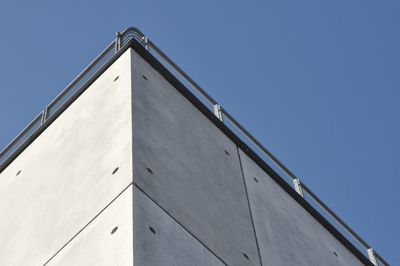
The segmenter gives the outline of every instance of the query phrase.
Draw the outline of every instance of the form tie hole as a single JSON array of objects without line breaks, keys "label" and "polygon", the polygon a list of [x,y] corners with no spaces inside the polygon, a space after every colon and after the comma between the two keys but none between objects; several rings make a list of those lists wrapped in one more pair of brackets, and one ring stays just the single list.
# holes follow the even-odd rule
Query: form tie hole
[{"label": "form tie hole", "polygon": [[153,173],[152,169],[151,169],[147,167],[146,166],[147,171],[151,174],[153,174]]},{"label": "form tie hole", "polygon": [[114,169],[112,173],[113,176],[119,169],[119,167],[118,167]]},{"label": "form tie hole", "polygon": [[21,170],[19,170],[16,174],[17,177],[21,172]]},{"label": "form tie hole", "polygon": [[243,256],[248,260],[249,260],[249,256],[245,253],[243,253]]},{"label": "form tie hole", "polygon": [[154,234],[156,234],[156,231],[153,227],[149,226],[149,230]]},{"label": "form tie hole", "polygon": [[143,79],[148,80],[148,78],[144,75],[142,75]]},{"label": "form tie hole", "polygon": [[114,82],[118,80],[119,78],[119,76],[116,76],[114,80]]},{"label": "form tie hole", "polygon": [[113,235],[118,229],[117,225],[116,227],[113,228],[111,232],[111,235]]},{"label": "form tie hole", "polygon": [[337,258],[338,256],[338,255],[334,250],[333,253]]},{"label": "form tie hole", "polygon": [[229,156],[231,154],[226,150],[225,149],[225,154]]},{"label": "form tie hole", "polygon": [[256,183],[259,183],[258,179],[254,177],[253,178]]}]

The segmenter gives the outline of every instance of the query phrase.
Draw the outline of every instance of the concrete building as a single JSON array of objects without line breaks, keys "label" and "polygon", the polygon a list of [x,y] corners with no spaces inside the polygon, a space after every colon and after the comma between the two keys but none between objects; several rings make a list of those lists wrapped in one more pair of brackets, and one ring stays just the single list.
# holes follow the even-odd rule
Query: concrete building
[{"label": "concrete building", "polygon": [[389,265],[379,255],[328,208],[284,166],[246,131],[223,109],[137,29],[131,28],[121,34],[40,114],[31,123],[0,155],[0,265],[118,265],[122,266],[195,265],[255,265],[316,265]]}]

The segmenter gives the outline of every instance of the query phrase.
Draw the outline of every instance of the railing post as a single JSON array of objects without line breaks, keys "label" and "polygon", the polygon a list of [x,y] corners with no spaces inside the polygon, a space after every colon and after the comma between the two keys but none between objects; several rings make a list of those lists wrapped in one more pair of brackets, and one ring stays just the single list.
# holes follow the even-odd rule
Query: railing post
[{"label": "railing post", "polygon": [[144,44],[144,46],[146,50],[149,50],[148,40],[147,36],[144,36],[143,34],[142,39],[142,40]]},{"label": "railing post", "polygon": [[214,107],[214,113],[217,118],[221,121],[223,121],[223,117],[221,109],[221,106],[219,104],[215,104]]},{"label": "railing post", "polygon": [[121,42],[122,34],[120,32],[116,32],[115,47],[115,53],[116,53],[120,50],[121,46]]},{"label": "railing post", "polygon": [[376,266],[378,266],[378,262],[376,258],[375,252],[374,252],[373,248],[370,248],[367,250],[370,261]]},{"label": "railing post", "polygon": [[293,179],[293,183],[295,191],[302,197],[304,198],[303,190],[301,184],[300,180],[298,178],[294,178],[296,179]]},{"label": "railing post", "polygon": [[42,112],[41,121],[42,126],[47,119],[48,113],[48,107],[46,107]]}]

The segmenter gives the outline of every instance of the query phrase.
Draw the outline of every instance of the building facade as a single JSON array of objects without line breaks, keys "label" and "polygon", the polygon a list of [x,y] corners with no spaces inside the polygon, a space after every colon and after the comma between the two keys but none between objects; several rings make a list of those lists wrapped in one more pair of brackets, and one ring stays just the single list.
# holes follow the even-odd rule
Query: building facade
[{"label": "building facade", "polygon": [[[193,265],[305,265],[385,265],[385,261],[368,246],[364,252],[313,205],[305,196],[314,197],[294,176],[292,185],[286,181],[282,171],[292,177],[290,172],[265,150],[272,163],[265,159],[251,144],[259,144],[199,87],[200,97],[187,87],[198,87],[153,44],[136,29],[131,29],[118,35],[116,40],[31,124],[2,154],[0,173],[0,255],[1,265]],[[239,130],[252,141],[247,142],[237,131]]]}]

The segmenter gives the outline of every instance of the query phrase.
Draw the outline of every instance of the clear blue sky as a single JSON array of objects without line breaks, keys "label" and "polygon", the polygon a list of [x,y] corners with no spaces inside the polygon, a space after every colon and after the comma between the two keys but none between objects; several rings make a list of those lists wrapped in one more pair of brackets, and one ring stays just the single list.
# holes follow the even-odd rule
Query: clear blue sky
[{"label": "clear blue sky", "polygon": [[0,4],[1,59],[0,64],[0,148],[4,146],[38,113],[114,38],[115,32],[130,26],[137,26],[185,70],[294,172],[363,237],[394,265],[400,265],[399,239],[400,235],[400,103],[400,1],[353,0],[325,1],[310,0],[234,1],[230,0],[216,1],[207,0],[197,1],[99,1],[3,0]]}]

